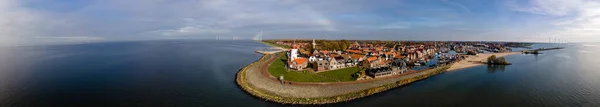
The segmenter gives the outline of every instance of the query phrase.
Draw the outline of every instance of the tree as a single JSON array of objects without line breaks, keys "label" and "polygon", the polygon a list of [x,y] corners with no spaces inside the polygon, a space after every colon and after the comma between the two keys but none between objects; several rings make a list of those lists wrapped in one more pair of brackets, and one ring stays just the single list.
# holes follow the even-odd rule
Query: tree
[{"label": "tree", "polygon": [[331,42],[332,48],[329,50],[341,50],[340,45],[339,47],[338,43],[334,42],[332,44]]},{"label": "tree", "polygon": [[497,58],[494,62],[497,64],[504,65],[508,65],[511,63],[508,63],[504,57],[499,57],[501,58]]},{"label": "tree", "polygon": [[364,69],[370,68],[370,62],[367,60],[363,60],[362,62],[362,66],[360,66]]},{"label": "tree", "polygon": [[357,72],[353,74],[352,75],[352,79],[356,80],[357,79],[361,77],[362,75],[362,73],[361,72]]},{"label": "tree", "polygon": [[487,62],[488,64],[492,64],[495,63],[496,57],[497,56],[493,55],[487,58]]},{"label": "tree", "polygon": [[507,60],[503,57],[498,58],[494,55],[491,56],[487,58],[488,61],[486,62],[490,65],[494,64],[495,65],[510,65],[510,63],[506,61]]},{"label": "tree", "polygon": [[467,55],[477,55],[477,53],[473,50],[469,51],[468,50]]}]

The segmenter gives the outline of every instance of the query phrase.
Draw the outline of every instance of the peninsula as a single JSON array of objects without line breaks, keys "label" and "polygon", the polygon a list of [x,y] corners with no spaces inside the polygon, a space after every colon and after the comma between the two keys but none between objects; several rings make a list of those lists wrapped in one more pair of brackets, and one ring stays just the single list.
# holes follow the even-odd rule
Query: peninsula
[{"label": "peninsula", "polygon": [[444,72],[478,66],[490,56],[501,57],[514,54],[519,54],[519,52],[512,52],[510,47],[506,47],[504,43],[462,42],[434,42],[388,41],[365,41],[333,40],[266,40],[261,42],[281,50],[265,52],[263,57],[257,61],[241,69],[236,78],[239,87],[255,97],[269,101],[285,104],[325,104],[343,102],[361,98],[414,82]]}]

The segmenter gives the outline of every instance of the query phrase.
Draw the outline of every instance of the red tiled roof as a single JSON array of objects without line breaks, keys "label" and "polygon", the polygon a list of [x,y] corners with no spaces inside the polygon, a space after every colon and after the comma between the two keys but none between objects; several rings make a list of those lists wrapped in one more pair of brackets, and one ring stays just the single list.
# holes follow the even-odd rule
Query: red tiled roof
[{"label": "red tiled roof", "polygon": [[363,57],[365,55],[358,54],[355,54],[351,55],[351,58],[354,59],[359,59]]},{"label": "red tiled roof", "polygon": [[331,52],[329,51],[325,50],[321,50],[318,52],[325,54],[329,54]]},{"label": "red tiled roof", "polygon": [[398,54],[393,57],[395,58],[403,58],[405,57],[399,54]]},{"label": "red tiled roof", "polygon": [[358,50],[346,50],[347,52],[354,53],[360,53],[362,51]]},{"label": "red tiled roof", "polygon": [[377,59],[377,57],[371,57],[366,60],[370,62]]},{"label": "red tiled roof", "polygon": [[299,65],[300,65],[308,61],[307,60],[306,58],[298,58],[294,60],[298,66]]}]

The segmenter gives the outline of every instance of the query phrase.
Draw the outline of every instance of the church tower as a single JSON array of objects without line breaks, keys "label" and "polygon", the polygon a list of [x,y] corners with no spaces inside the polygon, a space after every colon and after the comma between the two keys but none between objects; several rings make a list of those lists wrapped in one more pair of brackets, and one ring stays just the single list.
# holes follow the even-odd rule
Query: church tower
[{"label": "church tower", "polygon": [[312,44],[312,48],[316,50],[316,46],[315,39],[313,39]]}]

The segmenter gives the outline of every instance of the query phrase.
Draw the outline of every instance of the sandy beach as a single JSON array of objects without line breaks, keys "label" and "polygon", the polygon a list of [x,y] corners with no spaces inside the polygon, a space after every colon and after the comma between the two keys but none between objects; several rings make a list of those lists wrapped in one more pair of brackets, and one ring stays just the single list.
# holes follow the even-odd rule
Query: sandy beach
[{"label": "sandy beach", "polygon": [[520,54],[520,52],[507,52],[503,53],[485,53],[479,54],[475,56],[469,56],[465,59],[458,62],[452,65],[447,71],[451,71],[456,70],[473,67],[483,65],[485,64],[478,63],[476,62],[482,61],[486,61],[488,57],[493,56],[491,55],[496,55],[496,57],[502,57],[515,54]]}]

